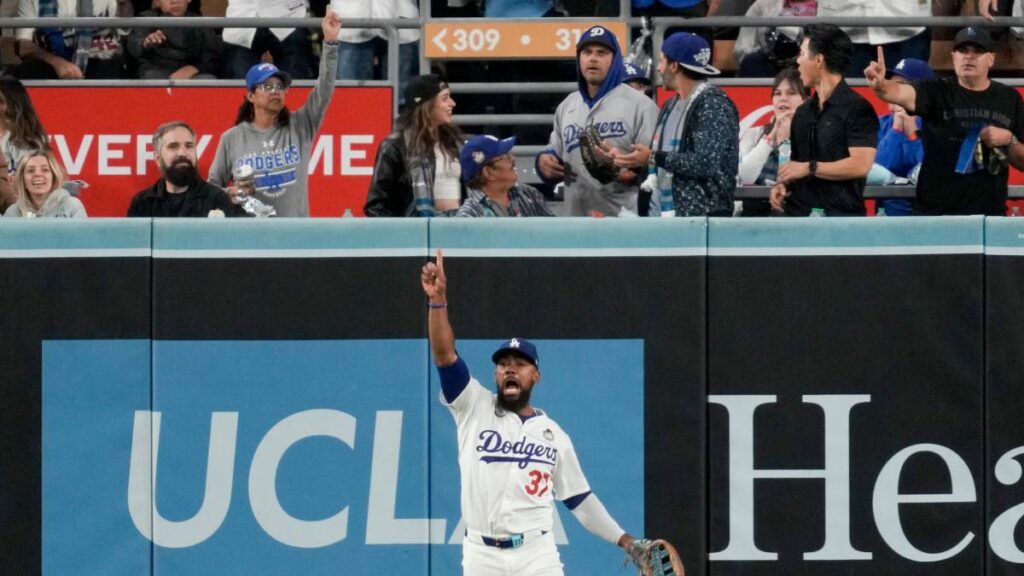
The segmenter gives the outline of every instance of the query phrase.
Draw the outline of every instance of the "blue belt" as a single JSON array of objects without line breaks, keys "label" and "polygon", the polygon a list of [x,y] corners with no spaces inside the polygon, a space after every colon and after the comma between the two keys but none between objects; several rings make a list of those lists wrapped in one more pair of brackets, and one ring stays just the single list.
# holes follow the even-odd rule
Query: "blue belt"
[{"label": "blue belt", "polygon": [[[479,538],[484,545],[501,549],[514,549],[523,545],[527,538],[527,534],[513,534],[506,537],[494,538],[480,534]],[[541,531],[535,531],[529,535],[531,537],[542,536],[548,532],[541,529]]]}]

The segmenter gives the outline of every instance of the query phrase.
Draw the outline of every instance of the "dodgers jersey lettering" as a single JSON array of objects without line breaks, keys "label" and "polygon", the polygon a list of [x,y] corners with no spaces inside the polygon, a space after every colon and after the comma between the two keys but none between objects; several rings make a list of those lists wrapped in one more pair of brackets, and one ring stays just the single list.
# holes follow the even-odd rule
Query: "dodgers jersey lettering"
[{"label": "dodgers jersey lettering", "polygon": [[467,528],[491,536],[500,536],[538,530],[552,531],[553,527],[553,504],[556,498],[562,500],[590,491],[570,438],[554,421],[541,411],[524,422],[518,415],[503,410],[496,404],[496,394],[485,389],[474,377],[453,402],[446,403],[442,392],[440,401],[449,408],[456,422],[461,476],[461,509]]}]

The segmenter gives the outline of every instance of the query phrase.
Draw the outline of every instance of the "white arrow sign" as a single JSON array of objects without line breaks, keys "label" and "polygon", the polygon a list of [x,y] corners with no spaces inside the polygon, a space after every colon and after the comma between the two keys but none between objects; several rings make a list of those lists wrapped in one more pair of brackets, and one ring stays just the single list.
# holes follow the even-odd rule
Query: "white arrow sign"
[{"label": "white arrow sign", "polygon": [[447,33],[447,28],[442,28],[439,33],[432,38],[432,41],[441,51],[446,53],[448,50],[446,45],[443,40]]}]

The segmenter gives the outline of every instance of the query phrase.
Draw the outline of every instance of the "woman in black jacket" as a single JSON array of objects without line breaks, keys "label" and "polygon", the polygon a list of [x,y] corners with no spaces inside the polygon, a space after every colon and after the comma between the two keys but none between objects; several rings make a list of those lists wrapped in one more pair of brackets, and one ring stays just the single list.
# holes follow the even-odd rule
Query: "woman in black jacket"
[{"label": "woman in black jacket", "polygon": [[405,91],[406,108],[399,118],[396,130],[381,143],[376,158],[373,175],[364,209],[366,215],[372,217],[389,217],[454,215],[465,196],[460,177],[459,152],[465,139],[462,133],[452,122],[452,110],[456,106],[446,82],[436,75],[425,75],[411,79]]}]

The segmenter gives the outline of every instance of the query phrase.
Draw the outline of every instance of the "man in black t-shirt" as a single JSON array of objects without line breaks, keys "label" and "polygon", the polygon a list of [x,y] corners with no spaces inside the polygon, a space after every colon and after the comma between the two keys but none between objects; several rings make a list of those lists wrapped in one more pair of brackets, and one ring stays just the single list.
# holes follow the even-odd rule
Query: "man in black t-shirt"
[{"label": "man in black t-shirt", "polygon": [[885,63],[882,54],[864,70],[868,84],[882,100],[900,105],[923,120],[921,135],[925,153],[917,184],[915,213],[926,215],[963,215],[968,214],[1005,215],[1008,179],[1008,163],[1019,169],[1024,168],[1024,146],[1017,140],[1024,137],[1024,101],[1016,90],[989,79],[988,72],[994,64],[993,42],[987,31],[980,28],[968,27],[957,33],[952,56],[956,77],[926,80],[910,84],[898,84],[885,78]]},{"label": "man in black t-shirt", "polygon": [[133,198],[127,212],[127,217],[207,217],[211,215],[246,216],[246,212],[238,205],[234,204],[224,190],[203,180],[200,176],[196,167],[197,158],[196,154],[195,131],[187,124],[179,120],[162,124],[155,133],[153,139],[154,157],[163,177],[152,186],[137,193]]},{"label": "man in black t-shirt", "polygon": [[879,121],[871,105],[847,85],[842,74],[850,60],[853,46],[846,33],[834,25],[814,25],[805,28],[797,61],[801,80],[807,88],[815,88],[815,95],[797,108],[791,122],[791,159],[779,167],[776,185],[772,188],[770,198],[773,210],[793,216],[807,216],[814,209],[822,209],[827,216],[864,216],[863,194],[866,178],[875,158]]}]

